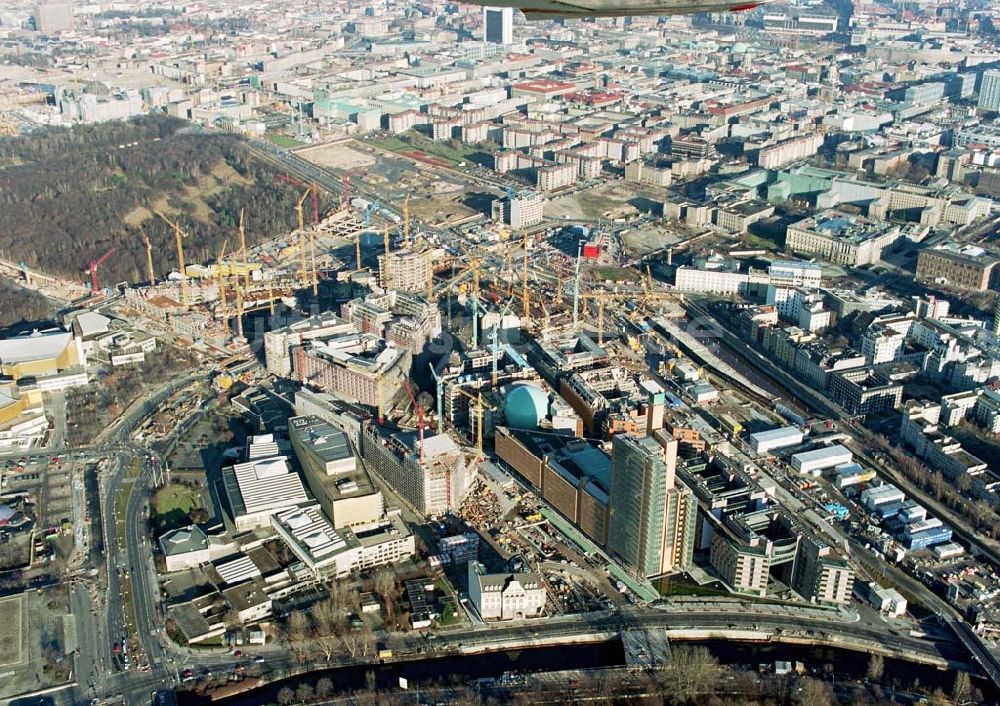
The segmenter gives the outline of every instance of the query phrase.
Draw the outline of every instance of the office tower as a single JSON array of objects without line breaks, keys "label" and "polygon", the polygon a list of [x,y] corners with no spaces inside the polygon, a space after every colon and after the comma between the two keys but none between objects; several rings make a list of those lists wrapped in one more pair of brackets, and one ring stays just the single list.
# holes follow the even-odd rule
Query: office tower
[{"label": "office tower", "polygon": [[73,7],[72,2],[42,2],[35,9],[35,26],[38,31],[49,34],[74,30]]},{"label": "office tower", "polygon": [[485,42],[506,45],[513,44],[513,8],[484,7],[483,16],[483,28],[484,34],[483,38]]},{"label": "office tower", "polygon": [[1000,69],[992,69],[986,71],[983,75],[982,83],[979,95],[978,107],[982,110],[987,111],[1000,111]]},{"label": "office tower", "polygon": [[671,438],[655,439],[651,437],[638,438],[625,434],[614,436],[610,485],[608,551],[638,577],[647,578],[689,568],[692,560],[696,522],[697,502],[692,492],[684,486],[676,484],[675,476],[678,442]]},{"label": "office tower", "polygon": [[663,429],[664,425],[665,399],[665,394],[663,388],[657,383],[651,380],[641,383],[647,394],[647,425],[646,432],[647,436],[651,436],[655,432]]}]

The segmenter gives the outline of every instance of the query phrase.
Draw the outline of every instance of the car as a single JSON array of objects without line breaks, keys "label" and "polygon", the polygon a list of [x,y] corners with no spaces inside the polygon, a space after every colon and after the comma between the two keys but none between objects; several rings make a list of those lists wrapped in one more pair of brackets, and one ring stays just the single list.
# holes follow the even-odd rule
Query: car
[{"label": "car", "polygon": [[189,680],[193,678],[194,674],[192,669],[189,668],[182,671],[181,675],[184,680]]},{"label": "car", "polygon": [[233,654],[237,658],[242,656],[243,655],[242,651],[237,649],[237,650],[234,651]]},{"label": "car", "polygon": [[254,663],[260,664],[264,663],[265,659],[262,655],[255,655],[253,659]]}]

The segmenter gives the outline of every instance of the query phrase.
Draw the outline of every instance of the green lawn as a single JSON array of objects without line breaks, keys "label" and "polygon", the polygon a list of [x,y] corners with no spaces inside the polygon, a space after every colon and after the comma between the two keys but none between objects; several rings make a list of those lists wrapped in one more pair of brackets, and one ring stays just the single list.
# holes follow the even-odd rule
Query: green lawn
[{"label": "green lawn", "polygon": [[186,515],[193,509],[200,506],[200,491],[178,484],[170,484],[157,492],[154,501],[157,515],[166,515],[176,510]]},{"label": "green lawn", "polygon": [[621,268],[609,266],[602,266],[593,269],[592,273],[594,277],[601,280],[622,281],[637,281],[640,277],[634,270],[627,268]]},{"label": "green lawn", "polygon": [[[461,609],[449,596],[441,600],[442,607],[441,616],[437,621],[439,625],[444,627],[455,624],[461,621]],[[452,615],[457,611],[459,615]]]},{"label": "green lawn", "polygon": [[437,157],[456,165],[462,162],[470,163],[483,160],[474,159],[477,155],[481,156],[482,150],[472,146],[453,147],[446,141],[435,141],[415,132],[404,133],[405,139],[393,136],[367,141],[371,145],[384,150],[399,153],[418,151]]},{"label": "green lawn", "polygon": [[305,143],[293,137],[281,134],[271,133],[265,133],[266,139],[279,148],[289,149],[303,145]]}]

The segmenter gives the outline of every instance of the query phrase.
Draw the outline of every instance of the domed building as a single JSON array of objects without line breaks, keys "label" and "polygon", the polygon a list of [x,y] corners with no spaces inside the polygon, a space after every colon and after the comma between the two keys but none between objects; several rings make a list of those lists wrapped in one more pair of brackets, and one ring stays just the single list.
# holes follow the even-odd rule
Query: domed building
[{"label": "domed building", "polygon": [[528,384],[517,384],[512,387],[506,397],[503,407],[504,417],[508,426],[515,429],[536,430],[542,421],[546,419],[548,414],[549,398],[545,391],[536,386]]}]

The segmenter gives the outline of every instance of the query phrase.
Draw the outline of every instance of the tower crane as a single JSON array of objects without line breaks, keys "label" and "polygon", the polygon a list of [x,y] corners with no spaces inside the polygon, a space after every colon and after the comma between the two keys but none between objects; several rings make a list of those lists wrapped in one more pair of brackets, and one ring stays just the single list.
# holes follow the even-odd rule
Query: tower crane
[{"label": "tower crane", "polygon": [[435,382],[436,390],[436,396],[437,434],[443,434],[443,404],[444,380],[437,372],[433,364],[429,364],[432,376]]},{"label": "tower crane", "polygon": [[474,395],[458,385],[453,385],[454,389],[467,398],[476,405],[475,409],[476,413],[476,427],[477,461],[482,461],[485,457],[483,453],[483,422],[485,409],[495,410],[496,406],[485,404],[481,391],[477,391],[477,395]]},{"label": "tower crane", "polygon": [[507,295],[508,297],[513,296],[513,290],[515,275],[512,266],[512,248],[506,248],[505,261],[505,272],[508,282],[508,290]]},{"label": "tower crane", "polygon": [[473,257],[469,265],[469,270],[472,275],[472,279],[471,302],[473,314],[472,331],[472,345],[473,349],[478,348],[478,340],[480,283],[480,274],[481,260],[477,257]]},{"label": "tower crane", "polygon": [[424,459],[424,429],[425,423],[422,409],[417,403],[408,379],[405,382],[405,388],[413,406],[418,418],[419,453],[420,462],[423,463]]},{"label": "tower crane", "polygon": [[[250,279],[249,266],[247,260],[247,253],[245,233],[245,211],[241,209],[240,214],[239,227],[240,249],[240,261],[244,282],[243,290],[249,291],[250,285]],[[237,287],[239,284],[239,279],[237,274]]]},{"label": "tower crane", "polygon": [[[598,345],[603,345],[604,323],[604,315],[606,302],[609,297],[609,293],[601,291],[590,293],[582,295],[583,299],[597,300],[598,306]],[[636,296],[631,294],[627,296]]]},{"label": "tower crane", "polygon": [[491,335],[491,341],[493,346],[492,357],[492,385],[495,389],[498,379],[498,348],[499,330],[504,316],[508,314],[514,301],[510,299],[499,314],[499,319],[497,323],[493,328]]},{"label": "tower crane", "polygon": [[311,281],[312,293],[315,300],[318,296],[318,280],[316,254],[316,234],[315,230],[310,232],[310,257],[312,265],[311,270]]},{"label": "tower crane", "polygon": [[111,248],[106,252],[95,260],[91,260],[88,265],[91,285],[91,293],[94,295],[98,294],[100,290],[97,274],[98,267],[108,260],[117,248]]},{"label": "tower crane", "polygon": [[296,205],[295,209],[297,217],[298,229],[299,263],[299,275],[300,285],[303,287],[307,286],[309,282],[307,269],[306,256],[305,233],[303,210],[303,204],[305,200],[311,193],[311,187],[305,190]]},{"label": "tower crane", "polygon": [[160,218],[174,229],[177,254],[178,266],[180,276],[182,303],[186,307],[188,303],[188,294],[183,246],[183,239],[186,235],[177,223],[169,219],[161,212],[157,211],[156,213]]},{"label": "tower crane", "polygon": [[306,187],[310,189],[312,194],[312,207],[314,219],[314,223],[318,225],[320,221],[318,198],[318,186],[314,183],[308,184],[283,173],[277,177],[278,180],[300,187]]},{"label": "tower crane", "polygon": [[[229,334],[228,311],[228,305],[225,284],[225,278],[222,263],[228,243],[228,241],[224,240],[216,261],[215,273],[219,290],[220,308],[225,338],[228,339]],[[238,279],[237,281],[237,289],[239,288]]]},{"label": "tower crane", "polygon": [[150,287],[151,286],[155,285],[155,275],[153,263],[151,242],[145,232],[140,229],[140,233],[142,236],[145,244],[146,254],[147,274]]},{"label": "tower crane", "polygon": [[310,186],[312,191],[312,199],[314,222],[314,226],[319,226],[321,221],[319,205],[318,187],[315,182],[311,182]]},{"label": "tower crane", "polygon": [[523,240],[522,253],[523,262],[522,266],[522,316],[526,324],[530,318],[530,297],[528,284],[529,264],[528,249],[529,237],[526,233]]},{"label": "tower crane", "polygon": [[243,321],[244,311],[244,295],[241,288],[237,287],[236,292],[236,334],[240,341],[244,339]]},{"label": "tower crane", "polygon": [[574,279],[573,319],[572,320],[574,333],[577,329],[579,312],[580,284],[580,271],[582,251],[582,242],[579,242],[577,255],[575,264]]}]

